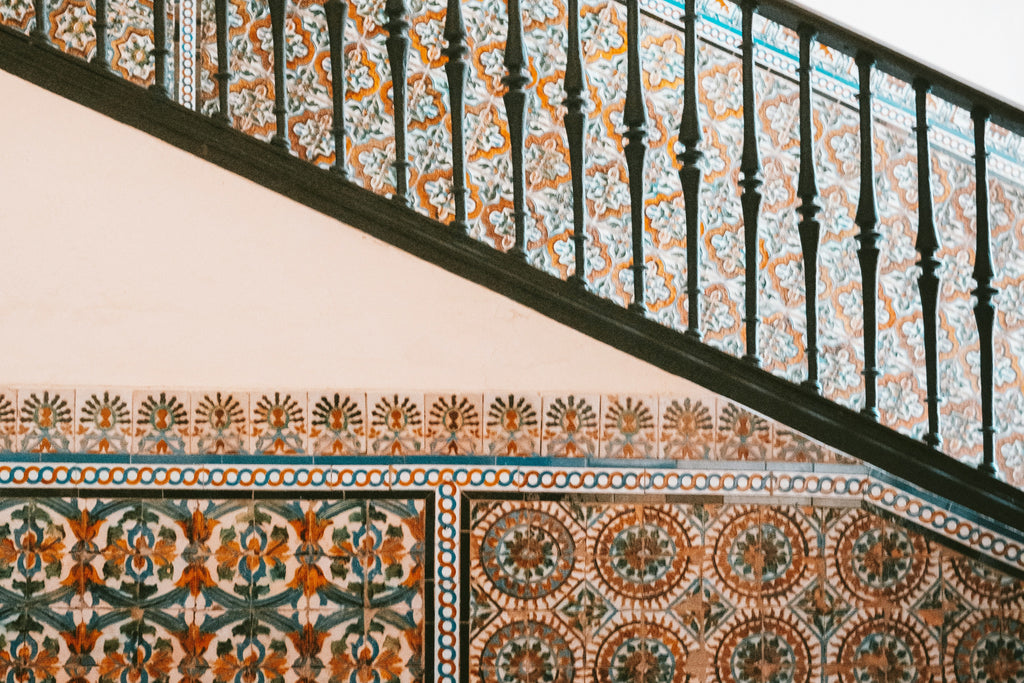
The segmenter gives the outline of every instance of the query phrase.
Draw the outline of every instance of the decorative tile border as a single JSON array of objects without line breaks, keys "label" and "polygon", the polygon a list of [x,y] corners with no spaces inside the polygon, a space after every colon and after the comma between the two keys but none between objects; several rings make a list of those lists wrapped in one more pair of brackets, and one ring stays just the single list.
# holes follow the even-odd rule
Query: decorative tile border
[{"label": "decorative tile border", "polygon": [[143,456],[201,456],[203,461],[238,456],[296,457],[353,456],[388,458],[431,456],[538,459],[565,463],[663,465],[719,461],[830,463],[844,460],[832,450],[725,399],[697,389],[690,395],[585,394],[565,392],[542,395],[513,392],[371,392],[344,389],[243,391],[215,389],[88,387],[0,388],[0,453],[48,456],[57,454]]}]

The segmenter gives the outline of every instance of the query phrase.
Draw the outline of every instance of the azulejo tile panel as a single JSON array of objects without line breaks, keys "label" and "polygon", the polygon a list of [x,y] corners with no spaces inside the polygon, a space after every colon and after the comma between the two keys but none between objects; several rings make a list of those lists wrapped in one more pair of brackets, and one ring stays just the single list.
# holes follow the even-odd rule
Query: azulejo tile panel
[{"label": "azulejo tile panel", "polygon": [[504,392],[433,392],[283,389],[248,391],[226,388],[186,389],[173,387],[141,389],[105,386],[69,387],[0,387],[0,453],[153,456],[218,458],[224,456],[291,457],[355,456],[396,457],[440,455],[497,458],[558,458],[584,465],[655,464],[662,468],[674,462],[728,460],[817,463],[856,462],[825,446],[715,394],[696,388],[689,394],[651,395]]},{"label": "azulejo tile panel", "polygon": [[463,520],[463,552],[469,555],[469,574],[462,588],[463,608],[470,611],[462,633],[469,640],[468,673],[471,681],[521,680],[526,670],[541,680],[750,681],[957,681],[1008,680],[1001,672],[1018,670],[1024,648],[1024,623],[1016,615],[1024,584],[948,548],[940,551],[918,532],[865,509],[834,508],[826,505],[731,504],[695,497],[676,502],[622,504],[591,496],[547,500],[485,495],[468,498]]},{"label": "azulejo tile panel", "polygon": [[42,495],[0,499],[0,674],[5,680],[154,681],[276,681],[351,680],[420,681],[433,660],[423,645],[431,642],[426,568],[434,531],[427,526],[429,497],[342,497],[331,495],[296,500],[280,498],[163,498],[120,492],[91,498]]}]

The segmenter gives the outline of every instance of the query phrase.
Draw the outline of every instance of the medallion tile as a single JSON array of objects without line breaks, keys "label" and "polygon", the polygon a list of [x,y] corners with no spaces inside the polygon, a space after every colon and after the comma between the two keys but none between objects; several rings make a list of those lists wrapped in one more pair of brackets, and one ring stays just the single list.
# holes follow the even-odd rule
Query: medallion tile
[{"label": "medallion tile", "polygon": [[900,611],[869,611],[862,611],[844,623],[827,644],[825,673],[829,678],[846,683],[880,683],[884,681],[900,680],[928,682],[942,680],[942,666],[938,644],[925,626],[908,614]]}]

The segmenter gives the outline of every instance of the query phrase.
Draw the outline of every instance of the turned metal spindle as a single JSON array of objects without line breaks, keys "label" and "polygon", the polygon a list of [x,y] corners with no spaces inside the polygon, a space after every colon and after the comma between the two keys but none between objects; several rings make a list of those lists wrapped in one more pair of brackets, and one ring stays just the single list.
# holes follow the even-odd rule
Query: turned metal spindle
[{"label": "turned metal spindle", "polygon": [[687,2],[685,15],[684,94],[684,103],[679,132],[679,141],[683,147],[678,157],[681,167],[679,172],[685,205],[687,244],[687,270],[688,326],[683,335],[698,341],[701,337],[699,326],[699,271],[700,255],[699,192],[702,175],[703,152],[699,148],[702,138],[698,108],[697,81],[696,2]]},{"label": "turned metal spindle", "polygon": [[914,84],[916,95],[916,129],[919,200],[919,225],[916,244],[921,271],[918,277],[918,282],[922,306],[922,318],[924,338],[929,426],[923,441],[934,448],[941,447],[939,400],[939,383],[937,337],[937,310],[940,279],[938,273],[941,262],[937,256],[939,242],[935,224],[930,173],[931,169],[928,134],[927,107],[928,83],[918,79]]},{"label": "turned metal spindle", "polygon": [[504,63],[507,73],[501,80],[507,91],[503,96],[508,121],[512,169],[514,236],[514,245],[510,253],[525,257],[526,246],[525,235],[525,185],[524,154],[526,86],[529,80],[520,6],[519,0],[508,0],[508,28],[504,58]]},{"label": "turned metal spindle", "polygon": [[154,46],[151,52],[154,60],[154,81],[150,89],[155,94],[162,97],[167,97],[167,61],[169,52],[167,48],[166,9],[166,0],[153,0],[153,22]]},{"label": "turned metal spindle", "polygon": [[348,11],[348,0],[327,0],[325,7],[329,38],[332,80],[333,124],[333,133],[335,145],[335,161],[332,170],[341,177],[347,179],[348,173],[346,158],[346,130],[344,109],[346,88],[346,60],[344,48],[344,40]]},{"label": "turned metal spindle", "polygon": [[758,144],[758,114],[756,102],[753,21],[756,0],[746,0],[742,7],[742,69],[744,140],[740,170],[743,176],[739,183],[742,189],[741,201],[744,220],[745,254],[745,315],[746,349],[744,360],[753,365],[760,365],[757,340],[758,320],[758,222],[762,197],[760,190],[762,183]]},{"label": "turned metal spindle", "polygon": [[974,126],[976,183],[977,227],[977,242],[973,275],[977,284],[972,293],[976,299],[974,310],[979,334],[980,356],[980,378],[982,422],[983,458],[978,470],[991,475],[996,475],[994,460],[993,384],[993,330],[995,310],[994,298],[998,292],[993,285],[994,270],[992,260],[990,237],[989,192],[987,175],[986,127],[989,113],[983,108],[975,107],[971,114]]},{"label": "turned metal spindle", "polygon": [[94,30],[96,38],[96,50],[91,61],[92,64],[104,70],[109,70],[110,66],[107,57],[107,29],[108,25],[107,16],[107,0],[95,0],[95,9]]},{"label": "turned metal spindle", "polygon": [[395,158],[393,165],[395,172],[395,191],[394,200],[407,206],[411,204],[408,189],[408,163],[406,143],[407,124],[406,120],[407,98],[407,71],[409,44],[408,34],[410,27],[406,14],[405,0],[386,0],[385,7],[387,37],[385,41],[391,69],[394,114]]},{"label": "turned metal spindle", "polygon": [[285,21],[287,0],[269,0],[271,18],[274,58],[274,112],[276,119],[276,131],[271,140],[271,144],[285,149],[289,148],[289,141],[287,115],[286,51],[285,28]]},{"label": "turned metal spindle", "polygon": [[811,52],[814,30],[809,26],[803,25],[799,28],[800,46],[800,64],[799,68],[800,92],[799,124],[800,136],[800,167],[797,194],[801,201],[798,209],[800,216],[798,227],[803,257],[805,294],[807,377],[803,383],[804,387],[816,393],[820,392],[817,341],[818,335],[817,266],[820,232],[818,217],[820,210],[814,158],[814,128],[813,117],[814,107],[811,80],[812,69]]},{"label": "turned metal spindle", "polygon": [[586,287],[586,237],[585,152],[586,117],[584,111],[586,104],[586,77],[583,69],[582,50],[579,29],[579,0],[568,0],[568,11],[567,60],[564,83],[566,112],[564,120],[570,159],[573,202],[573,235],[575,258],[575,270],[569,281],[582,288]]},{"label": "turned metal spindle", "polygon": [[228,0],[214,0],[217,47],[218,70],[215,75],[218,85],[218,91],[219,109],[213,118],[224,125],[230,124],[229,99],[230,77],[228,46]]},{"label": "turned metal spindle", "polygon": [[467,190],[465,165],[464,106],[464,94],[466,85],[468,58],[469,51],[466,42],[467,36],[461,6],[461,0],[448,0],[444,34],[447,45],[442,51],[446,58],[445,70],[448,82],[451,118],[452,162],[453,174],[452,185],[455,213],[451,227],[462,232],[468,232],[467,207]]},{"label": "turned metal spindle", "polygon": [[46,0],[33,0],[34,18],[34,23],[33,28],[30,34],[31,38],[39,42],[49,42],[49,23],[47,15]]},{"label": "turned metal spindle", "polygon": [[860,165],[860,197],[855,219],[859,229],[856,239],[859,243],[858,256],[862,276],[864,355],[865,403],[862,413],[873,419],[878,420],[877,399],[877,278],[880,235],[877,230],[877,217],[873,161],[873,147],[870,81],[874,57],[865,53],[859,53],[856,58],[859,75]]},{"label": "turned metal spindle", "polygon": [[643,237],[645,230],[644,201],[644,164],[646,153],[645,139],[647,122],[646,109],[643,95],[642,72],[639,50],[639,0],[627,0],[627,89],[623,114],[623,123],[626,127],[625,136],[625,153],[628,173],[631,211],[633,294],[629,308],[633,313],[644,314],[646,310],[644,291],[644,260]]}]

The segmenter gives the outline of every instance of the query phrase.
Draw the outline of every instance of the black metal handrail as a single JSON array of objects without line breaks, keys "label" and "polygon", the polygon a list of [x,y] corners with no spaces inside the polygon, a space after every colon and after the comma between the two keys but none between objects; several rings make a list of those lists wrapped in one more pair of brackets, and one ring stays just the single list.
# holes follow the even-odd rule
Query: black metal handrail
[{"label": "black metal handrail", "polygon": [[[937,317],[940,266],[930,179],[927,98],[929,92],[972,112],[978,214],[974,269],[974,313],[979,333],[982,455],[979,471],[989,475],[996,473],[993,404],[993,332],[997,291],[993,274],[985,127],[990,122],[1024,136],[1024,112],[997,97],[967,85],[785,0],[743,0],[741,50],[743,69],[743,152],[740,167],[746,250],[746,367],[759,365],[756,250],[762,181],[757,132],[753,20],[756,13],[797,31],[800,47],[799,71],[800,107],[799,237],[803,248],[807,318],[807,375],[803,393],[816,414],[847,425],[841,432],[850,435],[865,424],[843,408],[821,411],[817,350],[816,257],[821,231],[819,198],[813,156],[812,40],[855,57],[860,81],[860,197],[855,218],[864,296],[864,418],[877,422],[877,276],[880,251],[873,157],[871,74],[877,69],[914,84],[917,120],[919,213],[920,288],[927,378],[928,428],[920,453],[933,452],[940,446]],[[678,168],[686,214],[687,324],[679,339],[690,345],[700,340],[701,190],[704,157],[697,82],[698,14],[694,3],[687,3],[685,19],[685,87],[679,119]],[[638,329],[648,330],[645,301],[644,216],[647,119],[640,45],[640,0],[627,0],[626,85],[622,116],[625,161],[629,175],[633,293],[629,308]],[[514,242],[510,257],[522,261],[527,255],[526,113],[531,75],[518,0],[509,0],[503,83],[512,171]],[[587,282],[585,167],[586,75],[579,54],[578,3],[574,0],[568,28],[565,130],[571,163],[573,232],[576,271],[571,277],[581,304],[596,305],[584,289]],[[408,180],[410,151],[406,148],[410,24],[405,0],[387,0],[384,9],[387,52],[393,83],[395,202],[411,207]],[[449,1],[444,65],[450,80],[450,103],[457,111],[450,119],[455,216],[450,224],[462,236],[467,228],[463,107],[467,60],[466,31],[457,0]],[[290,10],[287,0],[268,0],[272,26],[275,133],[269,142],[287,155],[289,146],[286,15]],[[228,2],[216,0],[214,18],[216,24],[218,105],[214,119],[221,124],[231,123]],[[166,36],[164,3],[154,3],[153,91],[166,107],[181,108],[166,99]],[[331,57],[345,62],[345,23],[352,4],[328,0],[326,7]],[[332,78],[335,148],[344,150],[346,138],[344,78]],[[41,20],[29,31],[33,44],[49,49],[49,22]],[[344,183],[348,172],[345,154],[336,154],[334,180]],[[100,55],[89,63],[97,73],[110,78],[109,62]],[[768,373],[750,369],[753,381],[779,389]],[[105,52],[107,22],[100,16],[96,46]],[[908,449],[907,441],[889,441],[872,431],[874,442]],[[47,0],[34,0],[36,15],[45,18]],[[734,378],[721,391],[751,388]],[[959,469],[944,465],[933,470],[945,477]],[[892,464],[892,471],[915,471],[915,466]],[[811,435],[827,436],[812,419]],[[700,377],[714,390],[716,378]],[[105,15],[103,0],[96,7]]]}]

